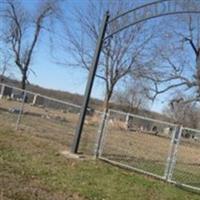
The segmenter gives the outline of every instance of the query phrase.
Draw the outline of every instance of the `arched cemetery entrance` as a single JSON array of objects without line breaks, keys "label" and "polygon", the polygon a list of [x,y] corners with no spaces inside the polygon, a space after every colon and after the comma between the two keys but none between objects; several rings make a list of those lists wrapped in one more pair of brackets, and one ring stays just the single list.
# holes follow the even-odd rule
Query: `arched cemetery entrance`
[{"label": "arched cemetery entrance", "polygon": [[[170,15],[174,15],[195,14],[200,15],[200,6],[191,6],[195,3],[200,4],[199,0],[185,0],[181,1],[173,0],[161,0],[142,5],[127,11],[111,19],[110,20],[109,11],[105,13],[100,30],[98,39],[94,55],[92,64],[90,69],[82,107],[79,120],[76,131],[73,145],[71,150],[74,154],[78,152],[79,145],[87,109],[94,80],[96,72],[98,65],[99,59],[103,44],[111,40],[114,35],[130,27],[142,22],[156,18]],[[159,178],[164,179],[170,182],[174,182],[171,179],[174,166],[174,157],[177,151],[177,140],[179,140],[183,127],[176,127],[172,136],[169,159],[169,162],[166,163],[165,174],[162,176],[156,176]],[[103,117],[102,123],[100,129],[99,135],[99,139],[97,145],[97,157],[99,154],[99,152],[102,141],[103,134],[106,122],[107,116],[107,111]],[[107,31],[110,26],[114,27],[108,34]],[[156,175],[151,172],[150,171],[149,175]],[[175,125],[169,124],[170,128]],[[145,172],[144,170],[140,170],[136,169],[141,172]],[[198,185],[195,189],[199,189]],[[132,116],[136,118],[138,116]],[[142,120],[148,120],[147,118]],[[186,186],[194,188],[188,185]],[[157,123],[162,123],[161,121]],[[189,131],[194,131],[193,129]]]}]

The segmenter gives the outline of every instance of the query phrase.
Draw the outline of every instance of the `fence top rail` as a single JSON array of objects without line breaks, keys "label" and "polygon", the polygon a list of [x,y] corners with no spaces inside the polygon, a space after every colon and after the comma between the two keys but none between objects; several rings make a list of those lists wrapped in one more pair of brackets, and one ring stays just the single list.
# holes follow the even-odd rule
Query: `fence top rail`
[{"label": "fence top rail", "polygon": [[186,130],[195,132],[199,134],[200,134],[200,130],[186,127],[183,127],[183,130]]},{"label": "fence top rail", "polygon": [[54,101],[60,103],[71,106],[75,107],[80,109],[81,107],[81,106],[71,103],[61,100],[51,97],[46,96],[41,94],[26,90],[24,90],[20,88],[13,86],[3,83],[4,84],[0,83],[1,86],[3,86],[3,85],[7,87],[22,91],[23,92],[28,93],[33,95],[37,95],[46,99]]},{"label": "fence top rail", "polygon": [[136,118],[150,121],[155,122],[162,124],[164,124],[170,126],[177,126],[178,124],[168,122],[160,120],[154,119],[147,117],[142,116],[130,113],[126,113],[122,111],[118,111],[116,110],[110,109],[111,112],[113,112],[124,115],[128,115]]},{"label": "fence top rail", "polygon": [[[154,119],[147,117],[142,116],[134,114],[128,113],[125,112],[112,109],[109,110],[112,112],[113,112],[124,115],[128,115],[139,119],[149,120],[150,121],[159,123],[171,126],[178,126],[178,124],[168,122],[160,120]],[[200,130],[187,127],[184,127],[183,125],[183,130],[193,131],[199,133],[200,135]]]},{"label": "fence top rail", "polygon": [[29,93],[35,95],[39,93],[37,93],[31,92],[32,91],[27,91],[17,87],[10,85],[9,85],[5,83],[0,83],[1,86],[3,86],[11,88],[22,91],[23,92],[29,92]]},{"label": "fence top rail", "polygon": [[[18,90],[20,90],[20,91],[34,95],[38,95],[39,96],[47,99],[50,100],[67,105],[75,107],[80,109],[82,107],[78,105],[68,102],[51,97],[46,96],[39,93],[34,92],[26,90],[24,90],[20,88],[4,83],[0,83],[0,86],[4,86]],[[178,124],[168,122],[160,120],[154,119],[147,117],[142,116],[130,113],[127,113],[125,112],[112,109],[109,109],[109,113],[112,112],[117,113],[123,115],[128,115],[139,119],[148,120],[154,122],[161,123],[159,124],[164,124],[170,126],[177,126]],[[184,130],[193,131],[198,133],[199,134],[200,134],[200,130],[187,127],[183,127]],[[103,112],[96,110],[95,109],[95,113],[99,114],[103,114]]]}]

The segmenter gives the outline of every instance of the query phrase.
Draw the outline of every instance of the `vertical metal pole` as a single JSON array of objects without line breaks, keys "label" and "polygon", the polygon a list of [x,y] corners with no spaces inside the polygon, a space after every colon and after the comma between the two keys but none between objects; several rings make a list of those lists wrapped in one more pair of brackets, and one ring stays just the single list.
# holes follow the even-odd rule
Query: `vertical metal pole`
[{"label": "vertical metal pole", "polygon": [[18,118],[16,124],[16,130],[18,130],[18,127],[20,123],[22,115],[24,108],[25,101],[26,97],[26,93],[24,90],[23,95],[23,97],[22,102],[18,116]]},{"label": "vertical metal pole", "polygon": [[177,153],[180,142],[182,130],[182,126],[179,126],[177,129],[176,136],[175,134],[174,147],[171,161],[171,165],[169,169],[168,180],[171,180],[173,175],[176,163],[177,157]]},{"label": "vertical metal pole", "polygon": [[170,151],[167,161],[167,165],[165,171],[165,178],[167,181],[171,180],[174,170],[176,163],[176,156],[178,148],[180,141],[182,130],[182,126],[177,126],[179,127],[176,127],[175,131],[174,131],[170,147]]},{"label": "vertical metal pole", "polygon": [[174,141],[177,129],[177,127],[175,127],[172,133],[171,140],[170,144],[169,151],[167,159],[166,164],[164,175],[164,176],[167,181],[168,177],[169,171],[171,163],[172,154],[173,150],[172,150],[174,145]]},{"label": "vertical metal pole", "polygon": [[99,142],[100,135],[102,128],[103,121],[105,117],[105,112],[103,112],[101,116],[100,124],[98,129],[95,143],[94,148],[94,154],[95,158],[97,158]]},{"label": "vertical metal pole", "polygon": [[102,156],[103,148],[104,150],[104,145],[106,141],[106,137],[108,133],[107,129],[108,127],[109,118],[110,114],[110,109],[107,113],[107,115],[105,121],[104,129],[102,131],[102,137],[100,141],[98,142],[100,142],[99,147],[99,151],[97,155],[100,156]]},{"label": "vertical metal pole", "polygon": [[106,12],[104,16],[104,17],[101,28],[100,29],[99,37],[97,43],[95,52],[92,64],[90,70],[86,88],[84,96],[84,99],[80,114],[79,120],[75,134],[72,149],[71,147],[71,152],[73,153],[77,153],[81,137],[81,135],[85,118],[89,101],[92,88],[96,72],[100,55],[102,46],[103,44],[105,34],[108,21],[109,17],[109,12]]},{"label": "vertical metal pole", "polygon": [[106,130],[109,117],[110,113],[110,110],[107,111],[109,112],[104,111],[101,122],[101,124],[100,124],[97,136],[97,138],[95,150],[95,155],[96,159],[100,154],[101,156],[102,150],[102,144],[104,139],[104,135]]}]

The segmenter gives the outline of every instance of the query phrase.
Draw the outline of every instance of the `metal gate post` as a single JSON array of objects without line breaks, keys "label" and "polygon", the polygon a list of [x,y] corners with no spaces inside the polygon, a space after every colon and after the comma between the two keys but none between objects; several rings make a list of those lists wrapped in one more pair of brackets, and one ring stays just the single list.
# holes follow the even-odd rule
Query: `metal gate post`
[{"label": "metal gate post", "polygon": [[80,114],[79,120],[75,134],[73,144],[71,150],[72,153],[77,153],[81,137],[81,135],[83,127],[86,114],[89,101],[92,88],[96,72],[100,55],[102,46],[104,41],[104,38],[108,22],[109,16],[109,12],[107,11],[104,16],[98,39],[96,48],[93,60],[90,70],[86,88],[84,96],[84,99]]},{"label": "metal gate post", "polygon": [[173,175],[176,163],[177,157],[177,153],[180,142],[182,131],[182,126],[178,126],[175,137],[174,142],[174,147],[172,156],[172,160],[171,165],[169,169],[168,180],[171,180]]},{"label": "metal gate post", "polygon": [[177,129],[177,127],[175,127],[172,133],[171,141],[170,144],[168,156],[166,161],[166,165],[164,174],[164,178],[167,180],[168,178],[169,170],[171,163],[172,154],[172,150],[174,145],[174,140]]},{"label": "metal gate post", "polygon": [[179,143],[180,145],[180,140],[182,131],[182,127],[181,125],[177,127],[176,128],[174,132],[173,131],[173,136],[171,142],[170,148],[170,152],[167,160],[167,163],[165,171],[165,175],[164,175],[166,180],[169,181],[171,181],[175,167],[176,163],[176,157],[178,149]]},{"label": "metal gate post", "polygon": [[95,148],[95,158],[99,157],[99,155],[100,157],[102,153],[102,149],[104,141],[106,131],[109,118],[110,114],[110,110],[107,111],[109,112],[104,112],[102,118],[101,123],[99,127],[98,133],[97,134],[97,138]]}]

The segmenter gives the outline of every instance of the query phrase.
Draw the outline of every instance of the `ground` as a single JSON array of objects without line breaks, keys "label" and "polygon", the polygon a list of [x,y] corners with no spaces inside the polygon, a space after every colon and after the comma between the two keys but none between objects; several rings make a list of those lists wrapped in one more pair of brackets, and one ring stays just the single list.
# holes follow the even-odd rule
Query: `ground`
[{"label": "ground", "polygon": [[[106,138],[103,147],[103,157],[124,164],[141,169],[154,174],[162,176],[164,175],[165,169],[170,147],[171,137],[161,134],[157,136],[150,134],[146,134],[137,132],[133,132],[121,130],[116,127],[109,127],[107,131]],[[200,187],[200,159],[199,155],[200,151],[200,141],[196,141],[193,139],[187,139],[182,137],[176,153],[176,163],[172,179],[175,181],[196,187]]]},{"label": "ground", "polygon": [[66,158],[57,151],[58,149],[56,142],[52,140],[32,135],[28,135],[21,132],[15,132],[8,128],[1,128],[0,133],[0,150],[1,154],[0,165],[0,178],[1,200],[13,199],[18,200],[31,200],[35,199],[48,200],[58,200],[67,199],[80,200],[84,199],[99,200],[106,200],[112,199],[116,200],[129,199],[145,200],[168,199],[194,200],[200,199],[200,195],[190,191],[190,192],[148,177],[118,168],[97,160],[75,160]]},{"label": "ground", "polygon": [[[18,108],[21,104],[20,102],[1,100],[0,105],[0,196],[0,200],[10,199],[23,200],[35,199],[52,200],[72,199],[76,200],[89,199],[93,200],[132,199],[140,200],[163,199],[182,199],[180,200],[200,199],[200,194],[159,181],[152,178],[116,167],[99,160],[90,159],[84,160],[71,159],[67,158],[60,153],[65,150],[69,150],[73,137],[75,128],[78,118],[78,114],[54,109],[47,109],[43,107],[35,107],[25,103],[24,114],[17,131],[15,129],[18,114],[8,112],[8,108]],[[169,138],[144,134],[129,132],[114,125],[107,128],[107,138],[104,144],[103,155],[107,158],[138,167],[158,174],[162,174],[166,160],[170,142]],[[183,177],[182,181],[189,180],[195,183],[199,184],[199,144],[188,140],[183,142],[180,147],[183,151],[180,155],[181,161],[175,174],[178,178]],[[101,117],[96,115],[95,117],[87,117],[80,148],[85,154],[90,155],[94,154],[94,148],[99,124]]]}]

